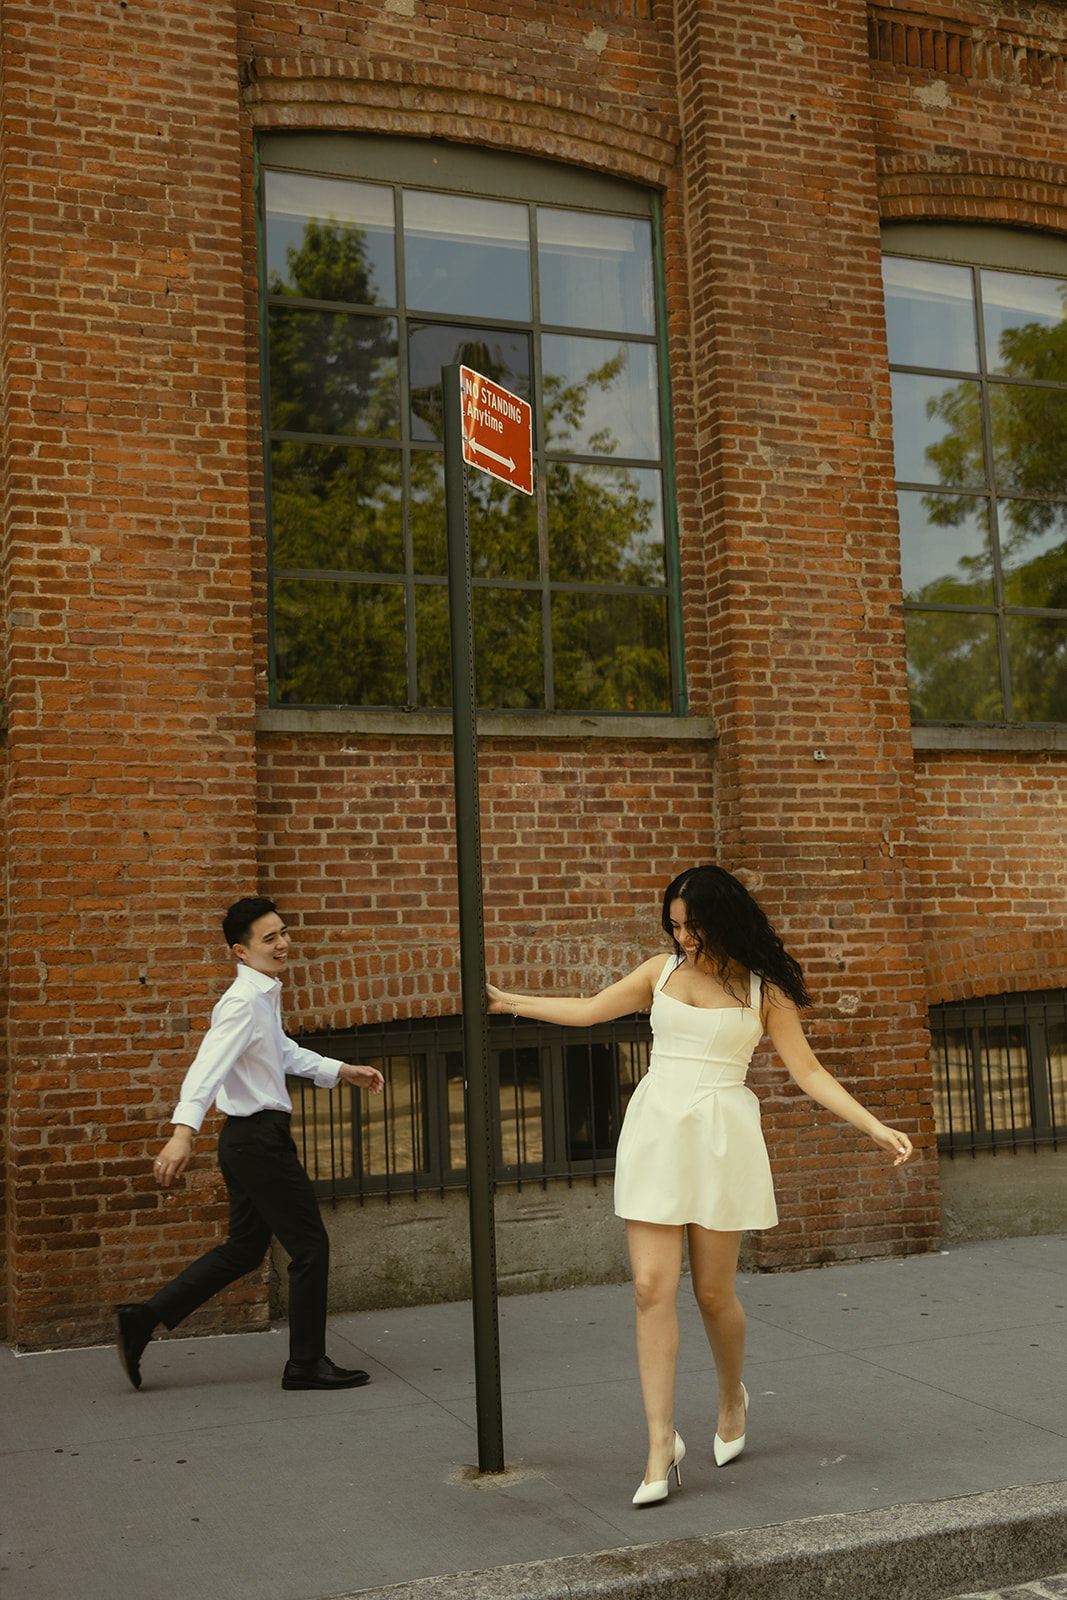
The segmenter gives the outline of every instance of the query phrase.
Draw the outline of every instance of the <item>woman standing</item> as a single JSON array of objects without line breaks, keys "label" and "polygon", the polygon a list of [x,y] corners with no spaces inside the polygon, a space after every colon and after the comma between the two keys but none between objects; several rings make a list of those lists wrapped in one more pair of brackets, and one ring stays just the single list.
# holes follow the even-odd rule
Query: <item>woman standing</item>
[{"label": "woman standing", "polygon": [[765,914],[738,879],[715,865],[683,871],[664,892],[662,922],[674,954],[650,958],[619,982],[588,999],[553,999],[509,993],[488,985],[489,1010],[561,1025],[590,1026],[650,1008],[654,1042],[648,1070],[629,1102],[616,1153],[615,1210],[626,1222],[637,1310],[637,1353],[650,1444],[646,1470],[632,1503],[645,1506],[667,1498],[671,1470],[679,1484],[685,1445],[674,1426],[673,1405],[678,1333],[676,1301],[682,1266],[683,1231],[687,1231],[693,1287],[715,1363],[720,1393],[714,1457],[721,1467],[744,1448],[748,1395],[742,1380],[746,1319],[734,1287],[742,1231],[772,1227],[777,1217],[757,1098],[744,1082],[751,1057],[765,1031],[790,1074],[804,1093],[904,1162],[913,1151],[907,1135],[880,1122],[821,1066],[805,1039],[797,1009],[812,1004],[799,966],[771,927]]}]

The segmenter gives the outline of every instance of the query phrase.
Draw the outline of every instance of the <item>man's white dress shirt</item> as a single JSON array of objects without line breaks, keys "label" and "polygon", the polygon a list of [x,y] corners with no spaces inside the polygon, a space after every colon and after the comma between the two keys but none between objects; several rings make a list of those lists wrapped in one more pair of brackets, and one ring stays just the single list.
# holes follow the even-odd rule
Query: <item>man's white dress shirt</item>
[{"label": "man's white dress shirt", "polygon": [[184,1078],[172,1123],[199,1129],[213,1101],[226,1116],[246,1117],[265,1109],[292,1111],[285,1081],[286,1074],[311,1078],[318,1087],[333,1088],[338,1081],[341,1064],[301,1047],[283,1033],[280,1004],[282,985],[278,979],[241,964],[234,981],[213,1009],[210,1028]]}]

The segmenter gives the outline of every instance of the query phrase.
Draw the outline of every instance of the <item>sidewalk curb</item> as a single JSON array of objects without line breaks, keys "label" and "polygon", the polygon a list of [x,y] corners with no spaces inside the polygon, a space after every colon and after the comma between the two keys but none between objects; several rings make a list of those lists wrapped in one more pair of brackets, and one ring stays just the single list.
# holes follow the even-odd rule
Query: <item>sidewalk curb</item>
[{"label": "sidewalk curb", "polygon": [[828,1600],[945,1600],[963,1591],[1007,1586],[1067,1569],[1067,1479],[1054,1482],[925,1503],[899,1505],[875,1511],[821,1517],[693,1539],[643,1545],[348,1592],[332,1600],[479,1600],[600,1600]]}]

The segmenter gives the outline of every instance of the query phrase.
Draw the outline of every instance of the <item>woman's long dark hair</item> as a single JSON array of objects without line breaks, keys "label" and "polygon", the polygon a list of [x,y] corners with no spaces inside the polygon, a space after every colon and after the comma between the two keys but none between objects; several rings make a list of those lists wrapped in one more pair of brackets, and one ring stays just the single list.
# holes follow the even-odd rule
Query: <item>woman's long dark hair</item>
[{"label": "woman's long dark hair", "polygon": [[664,892],[662,924],[680,959],[684,954],[672,931],[670,905],[680,898],[686,907],[686,925],[696,942],[698,959],[702,957],[711,962],[728,993],[730,963],[735,962],[776,986],[801,1009],[813,1004],[798,962],[786,950],[761,907],[738,879],[719,866],[707,865],[691,868],[677,876]]}]

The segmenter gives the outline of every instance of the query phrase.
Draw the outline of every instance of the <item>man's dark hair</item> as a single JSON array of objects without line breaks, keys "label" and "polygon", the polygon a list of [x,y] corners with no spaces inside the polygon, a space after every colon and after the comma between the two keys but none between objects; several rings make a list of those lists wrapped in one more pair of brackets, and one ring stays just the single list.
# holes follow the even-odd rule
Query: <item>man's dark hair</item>
[{"label": "man's dark hair", "polygon": [[239,943],[244,944],[254,922],[264,916],[276,912],[276,906],[270,899],[263,897],[247,897],[239,900],[229,908],[222,921],[223,933],[229,948]]}]

